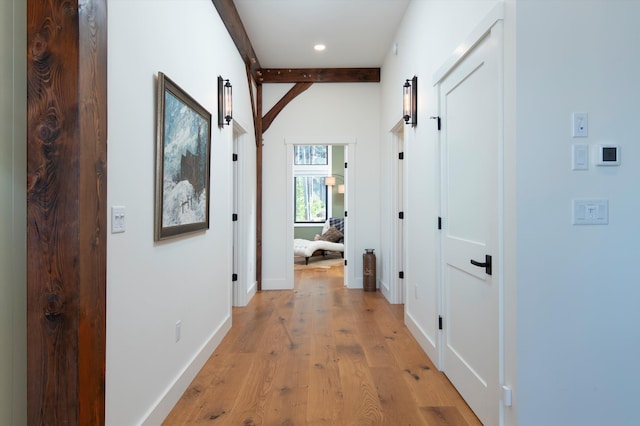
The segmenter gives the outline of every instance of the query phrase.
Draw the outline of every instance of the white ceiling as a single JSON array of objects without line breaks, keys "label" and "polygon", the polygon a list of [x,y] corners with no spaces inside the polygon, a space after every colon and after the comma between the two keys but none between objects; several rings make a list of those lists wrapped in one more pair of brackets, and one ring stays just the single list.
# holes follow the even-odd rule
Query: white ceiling
[{"label": "white ceiling", "polygon": [[[386,54],[392,46],[394,36],[410,0],[234,0],[237,9],[262,68],[299,68],[380,67]],[[326,44],[326,50],[318,53],[312,48],[319,43]]]}]

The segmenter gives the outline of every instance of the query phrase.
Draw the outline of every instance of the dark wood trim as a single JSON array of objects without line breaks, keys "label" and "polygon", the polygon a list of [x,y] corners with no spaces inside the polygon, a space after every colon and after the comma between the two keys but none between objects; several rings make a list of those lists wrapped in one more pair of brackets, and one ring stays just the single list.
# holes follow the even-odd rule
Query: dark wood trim
[{"label": "dark wood trim", "polygon": [[314,83],[307,82],[303,83],[297,83],[280,99],[262,119],[262,133],[266,132],[274,120],[281,111],[294,99],[300,94],[308,89]]},{"label": "dark wood trim", "polygon": [[249,94],[250,98],[250,102],[252,114],[252,118],[254,126],[254,134],[257,127],[257,122],[260,118],[257,113],[256,106],[256,100],[254,94],[254,89],[255,81],[251,73],[250,67],[246,64],[246,74]]},{"label": "dark wood trim", "polygon": [[77,1],[54,0],[47,2],[27,0],[27,13],[27,306],[28,424],[105,424],[106,278],[106,221],[107,61],[107,25],[106,0],[85,0],[80,8]]},{"label": "dark wood trim", "polygon": [[233,1],[234,0],[211,0],[216,9],[239,52],[244,62],[248,66],[253,77],[258,81],[259,71],[261,67],[250,40]]},{"label": "dark wood trim", "polygon": [[301,68],[297,69],[262,69],[260,80],[263,83],[290,83],[307,82],[324,83],[347,82],[380,82],[380,68]]},{"label": "dark wood trim", "polygon": [[80,266],[79,297],[78,360],[79,380],[78,397],[79,425],[100,425],[105,423],[105,375],[106,353],[106,293],[107,190],[107,0],[83,1],[80,11],[80,59],[79,122],[80,136],[77,142],[80,148],[80,200],[78,213],[80,218],[79,251],[83,256]]}]

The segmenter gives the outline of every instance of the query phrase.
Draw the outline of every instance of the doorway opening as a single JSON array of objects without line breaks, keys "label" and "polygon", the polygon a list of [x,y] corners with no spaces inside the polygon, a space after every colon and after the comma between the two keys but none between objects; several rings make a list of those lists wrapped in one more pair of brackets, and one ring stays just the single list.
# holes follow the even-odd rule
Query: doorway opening
[{"label": "doorway opening", "polygon": [[345,145],[293,145],[293,202],[294,270],[331,268],[334,274],[340,270],[344,282],[345,214],[345,198],[347,186],[345,176]]},{"label": "doorway opening", "polygon": [[[331,203],[331,208],[327,213],[326,219],[331,219],[332,214],[343,220],[343,236],[344,240],[342,249],[344,265],[343,269],[344,285],[350,288],[357,288],[355,275],[354,228],[350,222],[352,215],[350,209],[355,203],[355,188],[354,181],[356,166],[356,140],[349,138],[337,137],[315,138],[297,138],[285,139],[286,149],[287,183],[287,240],[285,251],[285,278],[292,288],[294,287],[294,233],[296,226],[295,220],[294,183],[294,147],[311,145],[331,147],[331,151],[343,148],[343,160],[337,159],[333,161],[336,172],[330,169],[331,175],[327,174],[323,175],[323,182],[326,192],[327,186],[326,178],[330,176],[336,180],[329,179],[331,189],[327,193],[338,193],[339,197],[327,199],[327,203]],[[323,222],[315,226],[325,226]],[[314,232],[311,237],[316,237]],[[343,189],[339,185],[344,185]]]}]

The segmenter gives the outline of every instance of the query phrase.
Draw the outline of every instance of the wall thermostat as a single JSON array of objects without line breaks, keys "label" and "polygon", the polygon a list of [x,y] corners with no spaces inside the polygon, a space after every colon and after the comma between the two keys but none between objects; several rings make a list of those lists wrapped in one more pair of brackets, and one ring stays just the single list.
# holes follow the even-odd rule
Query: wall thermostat
[{"label": "wall thermostat", "polygon": [[620,166],[620,146],[611,144],[602,144],[597,146],[597,150],[595,158],[596,164],[598,166]]}]

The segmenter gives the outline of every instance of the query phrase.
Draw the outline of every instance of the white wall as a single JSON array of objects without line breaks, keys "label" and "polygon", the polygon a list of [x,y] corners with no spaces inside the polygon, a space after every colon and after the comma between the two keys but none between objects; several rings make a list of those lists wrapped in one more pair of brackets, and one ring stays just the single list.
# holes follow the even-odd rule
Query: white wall
[{"label": "white wall", "polygon": [[[517,325],[518,425],[626,425],[637,424],[637,385],[640,374],[638,359],[640,352],[640,310],[636,304],[640,299],[637,240],[640,235],[640,141],[637,130],[640,93],[640,27],[637,22],[640,12],[640,1],[566,1],[522,0],[516,4],[516,69],[517,173]],[[616,143],[622,146],[622,165],[612,168],[590,167],[588,171],[571,171],[571,143]],[[609,199],[609,224],[598,226],[571,226],[571,199],[592,197]],[[589,138],[573,139],[570,132],[571,114],[575,111],[589,112]]]},{"label": "white wall", "polygon": [[[245,68],[212,3],[208,0],[178,1],[140,1],[110,0],[108,11],[108,114],[108,205],[126,205],[126,233],[108,235],[107,268],[107,348],[106,419],[108,425],[159,424],[230,326],[231,316],[231,225],[232,127],[217,128],[217,75],[230,79],[234,90],[234,114],[249,134],[253,134],[251,110]],[[161,242],[154,242],[154,162],[156,103],[156,78],[158,71],[162,71],[212,113],[211,195],[210,230]],[[175,343],[175,323],[182,322],[182,338]]]},{"label": "white wall", "polygon": [[[405,244],[405,280],[406,290],[405,313],[407,324],[432,359],[436,360],[438,301],[438,274],[439,262],[438,253],[439,235],[436,224],[439,213],[439,163],[438,136],[436,122],[428,118],[438,114],[437,92],[433,85],[433,75],[497,2],[493,1],[413,1],[409,5],[395,39],[398,46],[397,56],[390,47],[382,69],[382,117],[380,130],[386,139],[381,148],[387,161],[397,161],[387,153],[391,137],[390,132],[402,116],[402,86],[407,78],[418,77],[418,127],[405,126]],[[391,202],[392,189],[388,183],[383,187],[382,210]],[[382,182],[391,182],[391,164],[383,169]],[[393,215],[384,215],[393,221]]]},{"label": "white wall", "polygon": [[0,425],[26,425],[26,230],[26,64],[25,60],[26,44],[26,1],[3,1],[0,5],[0,98],[0,201],[0,276]]},{"label": "white wall", "polygon": [[[635,126],[640,88],[636,81],[640,71],[640,29],[635,21],[640,14],[640,1],[581,1],[510,0],[506,2],[505,33],[505,345],[505,369],[503,381],[514,388],[515,406],[505,409],[504,422],[511,425],[592,425],[611,424],[628,425],[637,423],[634,391],[640,372],[636,359],[640,349],[640,312],[634,304],[640,298],[634,237],[640,236],[638,187],[640,148]],[[407,322],[433,358],[436,352],[428,339],[436,334],[437,237],[430,218],[438,213],[438,187],[430,182],[438,177],[437,136],[428,118],[437,112],[437,96],[430,83],[432,74],[492,6],[494,2],[464,2],[413,1],[397,36],[399,54],[388,56],[383,67],[382,134],[388,132],[399,119],[401,83],[416,73],[420,81],[418,129],[409,132],[405,154],[407,168],[407,279],[409,286],[406,308]],[[619,143],[622,148],[622,166],[614,168],[591,167],[586,171],[571,171],[571,143]],[[575,198],[608,198],[610,223],[602,226],[571,226],[571,200]],[[570,118],[573,111],[589,112],[589,138],[575,140],[570,135]]]},{"label": "white wall", "polygon": [[[355,180],[348,182],[347,195],[353,201],[348,212],[348,225],[354,230],[352,241],[347,241],[347,249],[354,253],[355,280],[349,286],[362,288],[362,254],[365,248],[379,248],[379,242],[379,162],[379,138],[378,133],[380,112],[379,83],[316,83],[296,98],[284,109],[264,135],[263,162],[263,290],[293,288],[293,259],[293,224],[287,224],[287,215],[294,210],[287,200],[287,164],[285,139],[349,140],[355,142],[355,150],[348,152],[348,162],[355,172]],[[264,113],[268,111],[291,86],[280,84],[264,84],[263,89]],[[288,249],[291,256],[285,255]]]}]

